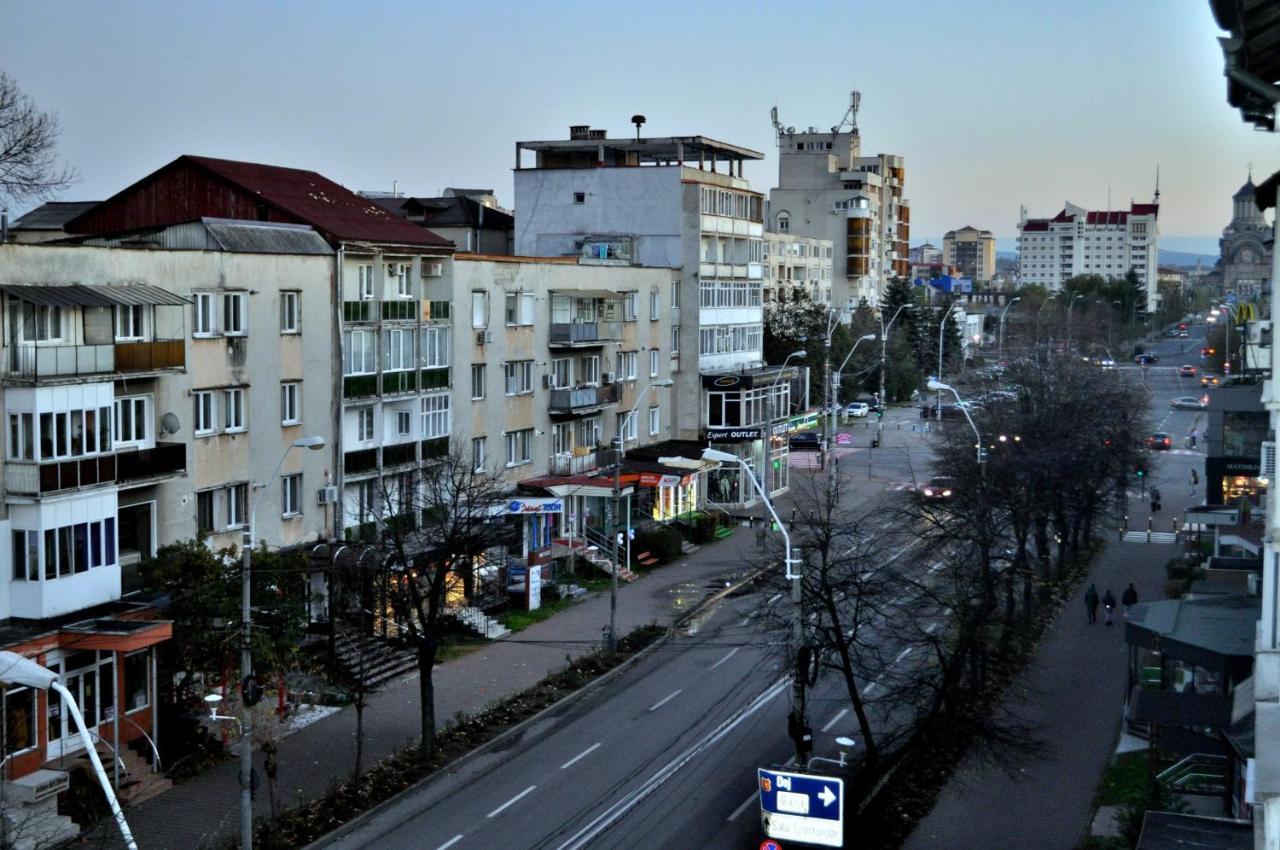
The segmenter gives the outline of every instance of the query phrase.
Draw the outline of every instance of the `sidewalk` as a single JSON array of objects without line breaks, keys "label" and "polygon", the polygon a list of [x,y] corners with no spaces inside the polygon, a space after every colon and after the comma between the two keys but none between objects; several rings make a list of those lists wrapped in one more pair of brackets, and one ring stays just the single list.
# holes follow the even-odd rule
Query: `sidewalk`
[{"label": "sidewalk", "polygon": [[[1115,627],[1105,627],[1101,610],[1096,625],[1088,625],[1082,596],[1091,581],[1102,596],[1109,588],[1117,599],[1129,581],[1133,581],[1142,601],[1162,598],[1166,562],[1180,552],[1178,545],[1119,542],[1113,521],[1108,520],[1109,540],[1090,573],[1048,631],[1040,649],[1004,705],[1017,716],[1032,724],[1046,748],[1044,756],[1025,763],[1016,777],[966,758],[940,793],[931,813],[920,823],[904,845],[905,850],[998,850],[1035,847],[1039,850],[1073,850],[1088,832],[1096,785],[1115,750],[1120,733],[1127,678],[1123,618],[1118,608]],[[1133,527],[1146,528],[1147,506],[1143,504],[1132,519]],[[1157,515],[1158,524],[1168,516]]]}]

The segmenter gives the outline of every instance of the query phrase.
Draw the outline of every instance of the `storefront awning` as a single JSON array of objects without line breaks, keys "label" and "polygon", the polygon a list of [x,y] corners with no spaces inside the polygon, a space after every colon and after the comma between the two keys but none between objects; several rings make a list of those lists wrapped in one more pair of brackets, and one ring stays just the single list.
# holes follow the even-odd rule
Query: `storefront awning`
[{"label": "storefront awning", "polygon": [[599,289],[561,289],[559,290],[551,290],[551,294],[564,297],[590,299],[599,299],[618,300],[622,298],[622,294],[614,291]]}]

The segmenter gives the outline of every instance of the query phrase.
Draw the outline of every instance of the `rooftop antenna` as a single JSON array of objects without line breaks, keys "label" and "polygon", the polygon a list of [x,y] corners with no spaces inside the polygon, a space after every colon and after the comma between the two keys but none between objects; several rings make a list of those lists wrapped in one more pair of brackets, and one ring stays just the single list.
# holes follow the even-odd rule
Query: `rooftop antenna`
[{"label": "rooftop antenna", "polygon": [[847,127],[849,132],[856,135],[858,131],[856,120],[861,98],[860,92],[856,90],[852,90],[850,94],[850,105],[839,124],[831,128],[833,134],[840,133]]},{"label": "rooftop antenna", "polygon": [[641,126],[646,123],[646,119],[644,115],[636,114],[631,117],[631,122],[636,126],[636,139],[638,143],[640,139]]},{"label": "rooftop antenna", "polygon": [[770,115],[778,145],[781,145],[781,139],[785,130],[784,126],[779,122],[778,115],[778,109],[775,104],[771,109]]},{"label": "rooftop antenna", "polygon": [[1159,185],[1160,169],[1159,164],[1157,164],[1156,173],[1156,179],[1153,203],[1157,204],[1159,203],[1160,193]]}]

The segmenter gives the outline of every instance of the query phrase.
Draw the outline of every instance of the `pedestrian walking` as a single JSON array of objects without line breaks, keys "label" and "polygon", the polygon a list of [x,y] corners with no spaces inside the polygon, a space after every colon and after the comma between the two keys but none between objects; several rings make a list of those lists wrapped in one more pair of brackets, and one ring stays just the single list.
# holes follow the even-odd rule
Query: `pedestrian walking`
[{"label": "pedestrian walking", "polygon": [[1161,496],[1160,492],[1158,488],[1152,487],[1150,490],[1150,500],[1152,513],[1157,513],[1162,509]]},{"label": "pedestrian walking", "polygon": [[1126,616],[1130,610],[1138,601],[1138,595],[1133,583],[1131,581],[1122,593],[1121,602],[1124,608]]},{"label": "pedestrian walking", "polygon": [[1197,429],[1193,428],[1189,436],[1190,448],[1194,449],[1197,445],[1198,433]]},{"label": "pedestrian walking", "polygon": [[1197,470],[1193,468],[1190,471],[1190,480],[1191,490],[1190,495],[1195,496],[1197,492],[1197,488],[1199,481],[1199,476]]},{"label": "pedestrian walking", "polygon": [[1113,625],[1113,611],[1116,605],[1116,599],[1109,588],[1105,594],[1102,601],[1105,613],[1105,625],[1109,626]]},{"label": "pedestrian walking", "polygon": [[1085,594],[1084,599],[1089,624],[1095,624],[1097,619],[1097,610],[1099,603],[1099,597],[1095,585],[1091,584],[1088,588]]}]

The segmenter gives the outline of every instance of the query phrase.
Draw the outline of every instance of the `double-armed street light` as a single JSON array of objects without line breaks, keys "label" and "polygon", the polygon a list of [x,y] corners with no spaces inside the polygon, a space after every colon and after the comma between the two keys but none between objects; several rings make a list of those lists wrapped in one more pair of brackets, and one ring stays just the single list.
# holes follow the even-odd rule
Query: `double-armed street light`
[{"label": "double-armed street light", "polygon": [[1005,321],[1006,315],[1011,306],[1016,302],[1021,301],[1021,296],[1016,296],[1007,302],[1000,315],[999,328],[998,357],[1003,361],[1003,345]]}]

